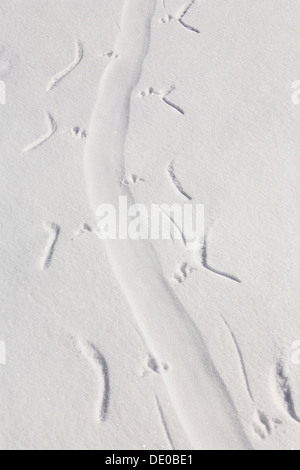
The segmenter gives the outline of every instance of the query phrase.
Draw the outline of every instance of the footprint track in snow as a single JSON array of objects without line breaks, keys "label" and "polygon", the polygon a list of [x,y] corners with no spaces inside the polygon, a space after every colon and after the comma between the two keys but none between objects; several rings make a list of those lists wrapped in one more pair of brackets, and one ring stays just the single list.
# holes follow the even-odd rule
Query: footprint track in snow
[{"label": "footprint track in snow", "polygon": [[267,416],[266,415],[266,414],[258,410],[256,410],[253,416],[253,430],[258,436],[260,438],[264,440],[272,433],[272,426],[271,422]]},{"label": "footprint track in snow", "polygon": [[173,212],[166,205],[155,203],[156,206],[161,214],[162,214],[163,218],[164,229],[170,234],[170,237],[174,243],[175,240],[179,240],[184,247],[186,248],[187,244],[186,238],[182,227],[177,222]]},{"label": "footprint track in snow", "polygon": [[208,236],[206,235],[204,238],[202,249],[201,257],[202,259],[202,266],[209,271],[219,276],[223,277],[240,284],[243,282],[238,278],[232,275],[216,269],[211,267],[208,262],[208,249],[207,245],[208,243],[208,239],[207,241]]},{"label": "footprint track in snow", "polygon": [[83,129],[79,126],[75,126],[69,129],[65,129],[60,132],[59,135],[67,135],[72,137],[77,140],[83,140],[87,138],[87,130]]},{"label": "footprint track in snow", "polygon": [[83,354],[89,362],[95,373],[96,373],[99,390],[98,399],[96,405],[96,420],[99,422],[105,422],[107,419],[109,413],[111,389],[110,384],[110,376],[108,364],[104,356],[100,351],[92,342],[79,340],[78,343],[79,347]]},{"label": "footprint track in snow", "polygon": [[134,174],[132,174],[125,176],[121,181],[121,185],[126,186],[132,186],[136,184],[141,182],[145,182],[145,179],[141,178]]},{"label": "footprint track in snow", "polygon": [[27,152],[35,150],[42,145],[54,135],[57,130],[57,125],[53,117],[50,113],[46,113],[45,120],[46,120],[46,124],[48,128],[48,131],[43,135],[35,141],[23,149],[23,153],[27,153]]},{"label": "footprint track in snow", "polygon": [[75,138],[79,140],[81,140],[87,138],[87,132],[86,130],[82,130],[80,127],[76,126],[77,127],[72,128],[69,132],[70,135]]},{"label": "footprint track in snow", "polygon": [[60,231],[60,227],[56,224],[47,222],[43,224],[44,229],[49,233],[49,236],[47,244],[43,255],[41,261],[41,270],[46,270],[50,268],[54,254],[55,248],[59,237]]},{"label": "footprint track in snow", "polygon": [[200,34],[200,30],[186,23],[183,19],[195,3],[196,0],[191,0],[183,5],[177,12],[174,16],[170,14],[164,16],[159,19],[160,23],[164,24],[168,24],[172,22],[176,22],[181,26],[186,29],[197,34]]},{"label": "footprint track in snow", "polygon": [[232,329],[226,319],[221,315],[220,316],[232,339],[237,355],[243,377],[246,390],[250,400],[253,405],[255,409],[252,420],[252,427],[255,434],[260,438],[264,440],[272,433],[273,427],[273,423],[277,428],[277,425],[281,424],[281,420],[275,419],[271,420],[267,415],[256,406],[253,393],[250,385],[250,381],[247,372],[246,366],[242,352],[238,341]]},{"label": "footprint track in snow", "polygon": [[171,448],[171,450],[175,451],[176,450],[172,437],[171,433],[168,426],[166,418],[161,405],[157,396],[156,397],[156,403],[160,418],[160,420],[168,441]]},{"label": "footprint track in snow", "polygon": [[173,276],[173,280],[179,284],[184,284],[184,283],[186,280],[196,269],[188,265],[188,263],[182,263],[178,268],[174,274]]},{"label": "footprint track in snow", "polygon": [[150,374],[154,373],[155,374],[162,374],[166,372],[170,369],[170,367],[168,363],[158,363],[158,361],[150,354],[148,354],[148,358],[147,358],[145,366],[141,374],[142,377],[146,377]]},{"label": "footprint track in snow", "polygon": [[88,233],[92,233],[94,232],[93,228],[89,225],[85,223],[83,223],[75,233],[72,239],[73,240],[74,240],[79,237],[83,235],[84,234]]},{"label": "footprint track in snow", "polygon": [[284,408],[292,419],[300,425],[300,418],[296,410],[296,405],[295,405],[293,393],[288,373],[285,366],[283,360],[278,360],[276,367],[276,386],[280,396],[282,400],[282,404]]},{"label": "footprint track in snow", "polygon": [[272,432],[278,428],[278,426],[282,425],[283,423],[280,419],[276,418],[271,420],[268,418],[266,414],[258,410],[256,410],[253,416],[253,430],[254,432],[260,439],[265,440],[272,434]]},{"label": "footprint track in snow", "polygon": [[137,95],[139,98],[144,99],[150,97],[156,96],[157,97],[164,103],[172,109],[181,115],[185,115],[185,113],[182,108],[181,108],[167,98],[176,88],[173,84],[169,89],[165,90],[157,91],[152,87],[150,87],[144,90],[140,91]]},{"label": "footprint track in snow", "polygon": [[221,318],[223,323],[228,331],[230,335],[237,353],[237,355],[242,373],[244,380],[245,386],[250,399],[252,403],[254,403],[254,399],[249,380],[245,363],[242,352],[237,339],[232,329],[226,319],[220,314],[220,318]]},{"label": "footprint track in snow", "polygon": [[114,54],[116,53],[112,50],[111,50],[109,51],[108,51],[101,55],[100,58],[103,58],[104,57],[110,60],[116,59],[120,56],[118,54]]},{"label": "footprint track in snow", "polygon": [[184,190],[182,185],[180,181],[176,175],[175,170],[175,160],[173,160],[168,164],[167,171],[168,175],[173,185],[180,194],[181,195],[186,199],[190,201],[192,201],[192,197]]},{"label": "footprint track in snow", "polygon": [[74,59],[67,67],[55,74],[53,78],[51,79],[46,88],[46,91],[49,92],[51,91],[58,86],[61,81],[67,76],[79,65],[83,58],[84,52],[82,43],[80,41],[76,41],[75,46],[75,57]]}]

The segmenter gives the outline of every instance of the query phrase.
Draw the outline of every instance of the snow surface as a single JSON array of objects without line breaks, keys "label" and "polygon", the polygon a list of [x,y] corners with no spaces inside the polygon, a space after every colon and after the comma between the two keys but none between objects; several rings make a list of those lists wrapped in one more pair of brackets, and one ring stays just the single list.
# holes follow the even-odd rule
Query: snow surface
[{"label": "snow surface", "polygon": [[[292,102],[293,83],[300,79],[300,2],[296,0],[194,0],[1,0],[0,79],[6,84],[6,104],[0,104],[1,150],[0,254],[1,258],[0,339],[6,346],[6,365],[0,364],[0,449],[24,449],[300,449],[300,366],[295,359],[295,342],[300,341],[299,293],[299,177],[300,107]],[[206,238],[201,253],[188,253],[179,242],[101,241],[96,235],[97,207],[102,202],[116,202],[121,194],[138,203],[184,203],[187,199],[205,204]]]}]

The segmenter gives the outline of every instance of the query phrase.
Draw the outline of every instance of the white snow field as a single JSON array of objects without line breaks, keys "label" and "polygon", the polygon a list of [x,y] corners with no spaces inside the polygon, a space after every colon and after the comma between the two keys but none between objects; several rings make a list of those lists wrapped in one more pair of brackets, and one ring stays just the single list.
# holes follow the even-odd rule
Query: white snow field
[{"label": "white snow field", "polygon": [[[0,450],[173,450],[300,450],[300,358],[299,245],[300,53],[300,0],[2,0],[0,4],[0,156],[1,160],[0,245],[1,266],[0,329]],[[120,197],[127,197],[130,204],[205,204],[205,236],[198,251],[188,251],[182,241],[122,240],[101,240],[98,233],[99,205],[106,203],[118,206]]]}]

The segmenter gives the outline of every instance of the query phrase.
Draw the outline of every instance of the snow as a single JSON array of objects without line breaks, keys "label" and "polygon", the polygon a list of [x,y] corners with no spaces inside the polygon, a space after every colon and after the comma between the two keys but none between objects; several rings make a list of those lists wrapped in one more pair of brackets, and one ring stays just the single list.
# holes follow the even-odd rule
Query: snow
[{"label": "snow", "polygon": [[[1,152],[0,255],[1,259],[0,334],[0,449],[211,449],[300,450],[300,368],[294,352],[300,339],[299,290],[298,154],[300,109],[295,100],[295,83],[300,79],[298,49],[300,4],[295,0],[221,0],[215,1],[153,0],[1,0],[0,78],[6,86],[6,100],[0,99]],[[100,203],[115,202],[125,194],[132,203],[185,204],[188,200],[205,205],[206,234],[202,250],[188,253],[181,243],[120,240],[102,242],[97,235],[97,209]]]}]

